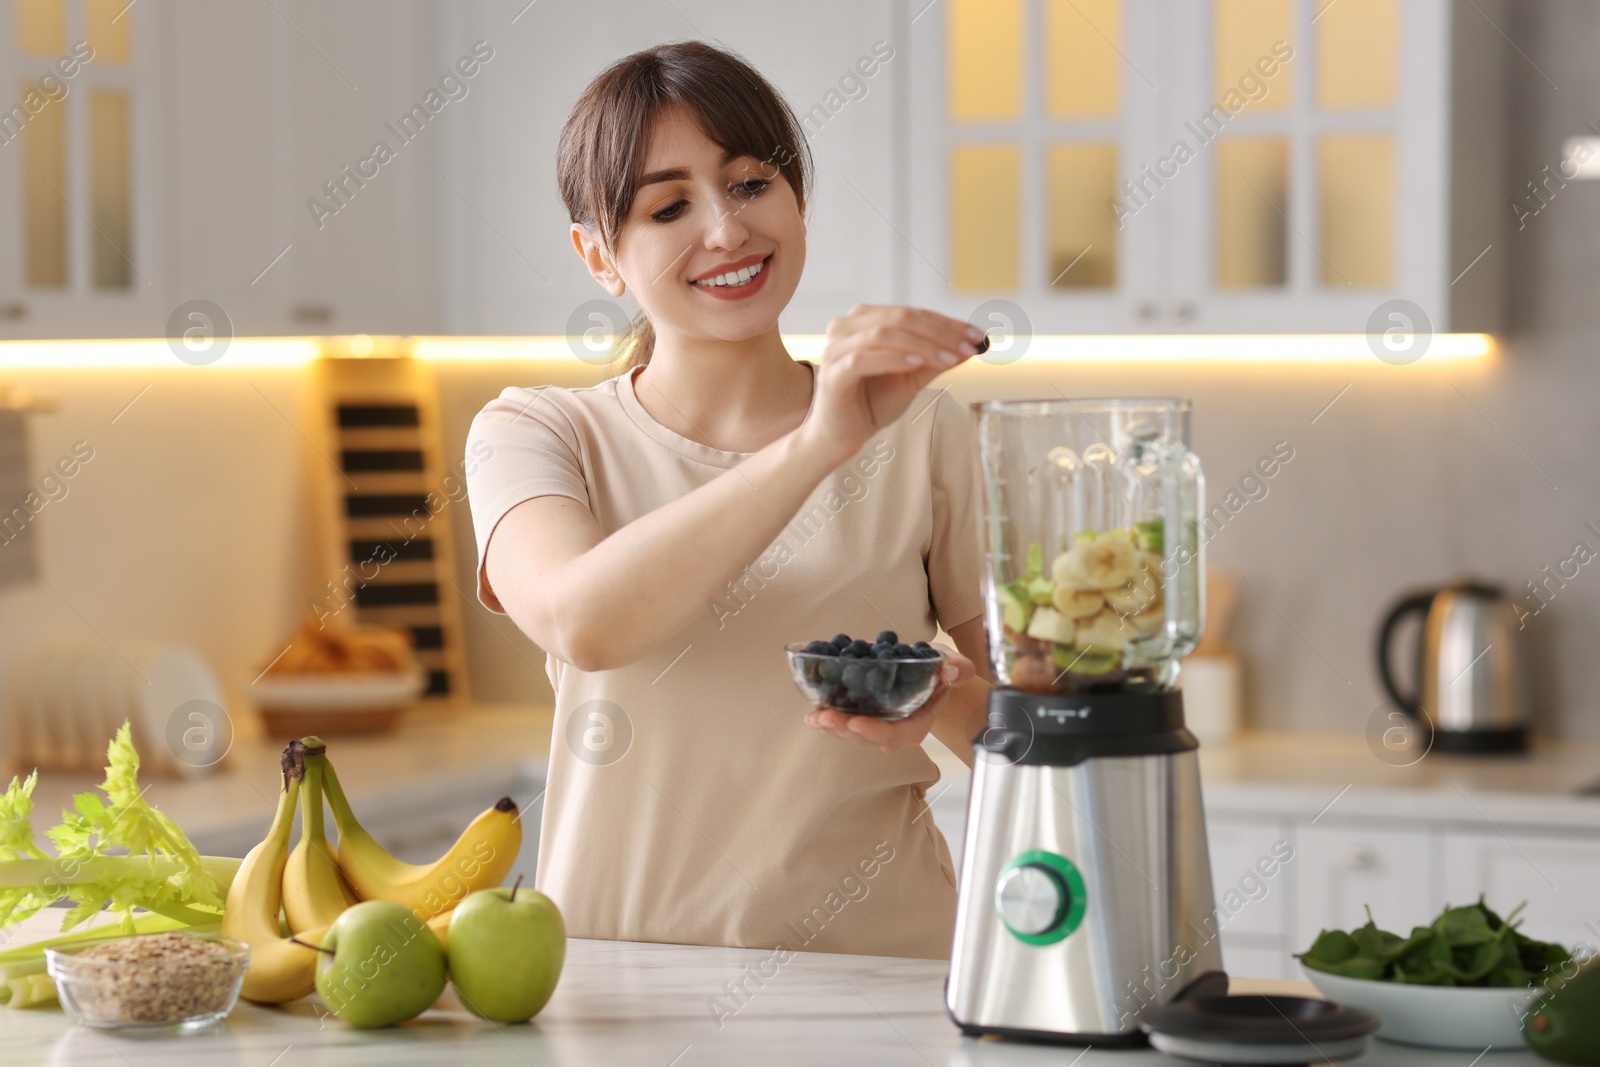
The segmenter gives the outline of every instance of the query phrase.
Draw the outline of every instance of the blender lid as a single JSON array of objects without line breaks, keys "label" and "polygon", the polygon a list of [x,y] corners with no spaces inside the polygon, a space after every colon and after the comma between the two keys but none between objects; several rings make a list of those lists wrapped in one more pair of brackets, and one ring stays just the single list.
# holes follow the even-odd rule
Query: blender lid
[{"label": "blender lid", "polygon": [[1277,995],[1195,996],[1176,1001],[1152,1013],[1141,1025],[1155,1048],[1170,1055],[1208,1063],[1293,1065],[1352,1059],[1365,1053],[1369,1035],[1379,1028],[1378,1016],[1366,1010],[1319,999]]}]

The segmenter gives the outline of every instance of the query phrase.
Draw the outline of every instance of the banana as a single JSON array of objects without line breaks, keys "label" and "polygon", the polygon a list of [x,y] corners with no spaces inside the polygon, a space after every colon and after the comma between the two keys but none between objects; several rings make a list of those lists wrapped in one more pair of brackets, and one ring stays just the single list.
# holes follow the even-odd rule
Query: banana
[{"label": "banana", "polygon": [[1027,629],[1027,636],[1043,641],[1055,642],[1064,645],[1073,645],[1076,629],[1076,621],[1049,607],[1040,606],[1035,611]]},{"label": "banana", "polygon": [[1080,621],[1075,634],[1077,646],[1088,645],[1112,651],[1121,651],[1130,640],[1139,636],[1128,622],[1111,611],[1102,611],[1090,619]]},{"label": "banana", "polygon": [[1095,614],[1109,598],[1109,590],[1104,598],[1100,592],[1085,590],[1075,590],[1065,586],[1057,586],[1052,592],[1052,604],[1059,613],[1070,618],[1083,618]]},{"label": "banana", "polygon": [[427,920],[426,925],[436,936],[442,948],[447,948],[448,927],[455,909],[451,908]]},{"label": "banana", "polygon": [[1140,636],[1148,636],[1159,632],[1165,624],[1165,611],[1161,605],[1156,605],[1142,612],[1126,616],[1126,620]]},{"label": "banana", "polygon": [[[292,766],[286,749],[283,786],[275,818],[264,840],[247,854],[228,890],[221,925],[222,935],[250,944],[250,957],[240,995],[259,1003],[283,1003],[306,995],[314,989],[315,951],[280,936],[279,915],[282,902],[282,879],[288,856],[288,847],[300,786],[301,768]],[[323,930],[307,930],[302,939],[319,944]]]},{"label": "banana", "polygon": [[403,904],[424,922],[448,912],[470,892],[502,884],[515,862],[523,836],[517,804],[507,796],[475,818],[451,848],[435,862],[420,866],[404,863],[386,852],[357,821],[344,795],[332,765],[323,753],[308,756],[308,764],[320,768],[323,788],[339,832],[336,862],[361,900],[381,899]]},{"label": "banana", "polygon": [[[357,896],[347,885],[334,860],[334,851],[325,834],[323,813],[322,762],[307,757],[302,792],[300,840],[289,854],[283,876],[283,908],[291,931],[297,934],[330,925],[347,907],[356,902]],[[318,756],[326,751],[319,737],[302,738],[305,757]]]},{"label": "banana", "polygon": [[1107,531],[1088,541],[1081,542],[1056,557],[1052,564],[1052,577],[1056,586],[1076,590],[1102,590],[1120,588],[1136,575],[1136,548],[1124,531]]}]

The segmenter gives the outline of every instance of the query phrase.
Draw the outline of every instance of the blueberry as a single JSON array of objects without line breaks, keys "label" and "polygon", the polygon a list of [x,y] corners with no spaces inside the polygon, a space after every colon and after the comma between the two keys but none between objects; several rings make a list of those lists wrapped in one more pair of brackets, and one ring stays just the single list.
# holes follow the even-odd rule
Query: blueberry
[{"label": "blueberry", "polygon": [[843,710],[850,711],[857,710],[857,702],[851,695],[841,695],[835,700],[831,702],[831,706]]},{"label": "blueberry", "polygon": [[899,639],[895,631],[891,630],[884,630],[879,633],[875,642],[882,644],[897,644]]},{"label": "blueberry", "polygon": [[853,642],[847,633],[838,633],[833,638],[831,642],[836,648],[841,650],[849,646]]},{"label": "blueberry", "polygon": [[918,654],[914,647],[900,642],[895,648],[896,656],[901,659],[916,658]]},{"label": "blueberry", "polygon": [[920,651],[926,650],[932,647],[926,640],[920,640],[915,643],[913,647]]},{"label": "blueberry", "polygon": [[820,678],[829,683],[836,684],[840,682],[844,671],[847,665],[838,658],[819,661],[812,661],[817,665]]},{"label": "blueberry", "polygon": [[865,667],[859,662],[852,662],[845,665],[841,676],[841,680],[845,686],[853,690],[860,685]]},{"label": "blueberry", "polygon": [[941,653],[937,650],[929,646],[919,650],[923,659],[937,659],[941,657]]},{"label": "blueberry", "polygon": [[906,702],[920,687],[915,677],[902,673],[897,678],[888,695],[887,703],[897,706]]},{"label": "blueberry", "polygon": [[808,643],[805,647],[804,651],[809,654],[834,656],[837,655],[837,649],[831,642],[815,640]]},{"label": "blueberry", "polygon": [[877,660],[892,660],[896,658],[898,654],[895,647],[887,645],[875,646],[873,653],[873,658]]},{"label": "blueberry", "polygon": [[849,654],[856,657],[869,657],[872,653],[872,647],[869,643],[862,639],[857,639],[849,645]]}]

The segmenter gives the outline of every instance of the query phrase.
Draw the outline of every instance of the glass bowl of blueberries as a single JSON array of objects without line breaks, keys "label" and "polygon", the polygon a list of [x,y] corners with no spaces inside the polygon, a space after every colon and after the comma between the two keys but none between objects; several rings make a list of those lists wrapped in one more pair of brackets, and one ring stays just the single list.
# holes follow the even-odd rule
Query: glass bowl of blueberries
[{"label": "glass bowl of blueberries", "polygon": [[893,630],[884,630],[873,643],[840,632],[831,639],[785,645],[794,682],[817,710],[832,709],[891,721],[906,718],[922,706],[945,684],[940,669],[946,657],[924,640],[906,645]]}]

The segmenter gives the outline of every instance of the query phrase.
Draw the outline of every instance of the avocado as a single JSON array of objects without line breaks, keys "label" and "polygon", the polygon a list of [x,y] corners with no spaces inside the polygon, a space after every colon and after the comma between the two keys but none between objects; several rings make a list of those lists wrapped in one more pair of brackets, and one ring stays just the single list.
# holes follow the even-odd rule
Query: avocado
[{"label": "avocado", "polygon": [[1164,550],[1164,520],[1159,518],[1135,523],[1133,529],[1134,540],[1140,549],[1161,554]]},{"label": "avocado", "polygon": [[1591,958],[1569,979],[1563,982],[1559,975],[1547,979],[1551,990],[1536,1002],[1523,1022],[1523,1035],[1528,1046],[1542,1058],[1558,1063],[1577,1065],[1600,1065],[1600,958]]},{"label": "avocado", "polygon": [[1033,603],[1039,605],[1047,605],[1052,603],[1054,591],[1054,584],[1050,578],[1041,575],[1028,577],[1024,581],[1027,598]]},{"label": "avocado", "polygon": [[1075,647],[1057,643],[1052,646],[1053,659],[1057,667],[1080,674],[1102,674],[1118,666],[1121,658],[1117,652],[1092,646]]},{"label": "avocado", "polygon": [[1012,582],[998,587],[997,594],[1002,606],[1002,619],[1004,624],[1016,633],[1025,633],[1034,611],[1034,606],[1021,582]]}]

